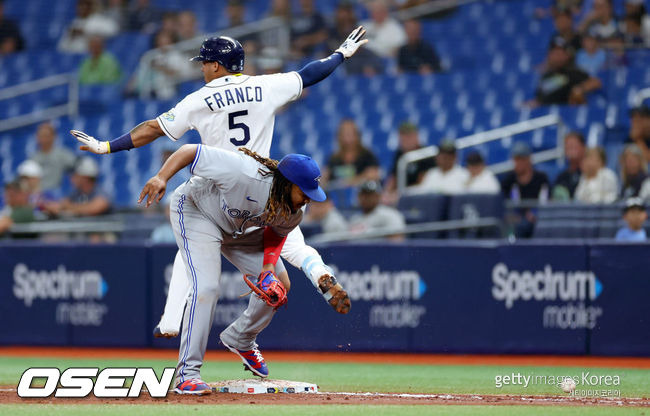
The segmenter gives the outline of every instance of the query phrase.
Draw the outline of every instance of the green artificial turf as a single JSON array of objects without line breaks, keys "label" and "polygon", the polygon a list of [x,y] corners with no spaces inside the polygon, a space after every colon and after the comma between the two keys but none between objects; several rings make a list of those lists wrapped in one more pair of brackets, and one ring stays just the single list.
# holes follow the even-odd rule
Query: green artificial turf
[{"label": "green artificial turf", "polygon": [[[505,394],[529,395],[544,394],[565,394],[554,384],[542,384],[544,376],[549,381],[550,376],[571,376],[581,378],[583,371],[588,371],[590,375],[619,375],[621,383],[617,386],[590,386],[589,389],[620,391],[620,396],[633,397],[650,397],[650,370],[605,368],[549,367],[518,366],[424,365],[411,365],[332,363],[303,363],[269,362],[270,378],[309,382],[318,384],[321,391],[376,392]],[[57,367],[61,368],[90,366],[109,367],[154,367],[159,377],[164,367],[174,367],[175,361],[119,359],[72,359],[0,357],[0,385],[16,385],[22,373],[29,367]],[[250,372],[244,372],[241,363],[234,358],[231,362],[208,361],[203,365],[202,378],[208,382],[232,379],[251,378]],[[499,388],[495,387],[495,377],[514,374],[537,376],[540,383],[527,386],[509,385]]]}]

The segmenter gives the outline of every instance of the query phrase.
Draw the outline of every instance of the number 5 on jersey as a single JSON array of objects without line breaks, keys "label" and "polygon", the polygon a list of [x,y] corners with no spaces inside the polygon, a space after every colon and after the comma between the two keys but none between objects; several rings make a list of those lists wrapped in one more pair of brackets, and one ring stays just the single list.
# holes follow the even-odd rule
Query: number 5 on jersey
[{"label": "number 5 on jersey", "polygon": [[246,109],[241,111],[233,112],[228,114],[229,125],[229,129],[232,130],[239,129],[243,130],[244,135],[243,139],[239,140],[234,137],[230,138],[230,142],[237,146],[243,146],[247,144],[250,140],[250,132],[249,128],[245,123],[241,122],[237,123],[235,119],[240,116],[245,116],[249,113]]}]

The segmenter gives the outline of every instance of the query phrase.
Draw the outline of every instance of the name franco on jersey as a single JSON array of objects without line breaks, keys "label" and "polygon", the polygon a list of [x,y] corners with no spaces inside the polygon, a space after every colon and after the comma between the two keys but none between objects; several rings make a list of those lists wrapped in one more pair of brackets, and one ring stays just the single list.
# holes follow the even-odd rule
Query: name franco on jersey
[{"label": "name franco on jersey", "polygon": [[[203,98],[205,102],[211,111],[215,111],[213,105],[216,105],[219,110],[227,106],[247,102],[262,102],[262,90],[261,86],[248,86],[246,87],[236,87],[232,89],[225,89],[223,92],[223,96],[220,92],[216,92],[209,96]],[[224,97],[225,99],[225,105],[224,102]]]}]

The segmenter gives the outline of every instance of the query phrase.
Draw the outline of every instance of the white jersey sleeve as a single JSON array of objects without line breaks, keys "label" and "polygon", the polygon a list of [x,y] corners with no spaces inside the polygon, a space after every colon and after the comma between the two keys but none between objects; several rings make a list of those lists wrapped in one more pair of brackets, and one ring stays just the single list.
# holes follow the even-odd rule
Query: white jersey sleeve
[{"label": "white jersey sleeve", "polygon": [[291,72],[266,75],[263,75],[259,77],[265,84],[267,89],[271,92],[270,97],[271,98],[273,107],[279,108],[290,102],[299,98],[302,92],[303,85],[301,76],[297,72],[293,71]]},{"label": "white jersey sleeve", "polygon": [[189,130],[195,129],[195,127],[191,120],[194,112],[198,110],[196,102],[191,95],[188,95],[173,108],[157,117],[158,123],[166,136],[175,141],[179,139],[184,134]]}]

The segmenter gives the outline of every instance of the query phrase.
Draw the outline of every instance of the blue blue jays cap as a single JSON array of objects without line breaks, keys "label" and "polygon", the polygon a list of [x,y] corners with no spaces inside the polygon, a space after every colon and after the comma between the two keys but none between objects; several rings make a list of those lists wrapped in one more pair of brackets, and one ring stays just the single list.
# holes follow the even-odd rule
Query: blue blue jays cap
[{"label": "blue blue jays cap", "polygon": [[289,154],[282,158],[278,165],[278,170],[291,182],[297,185],[305,195],[314,201],[321,202],[326,200],[326,194],[319,184],[321,173],[317,163],[311,157],[300,154]]}]

